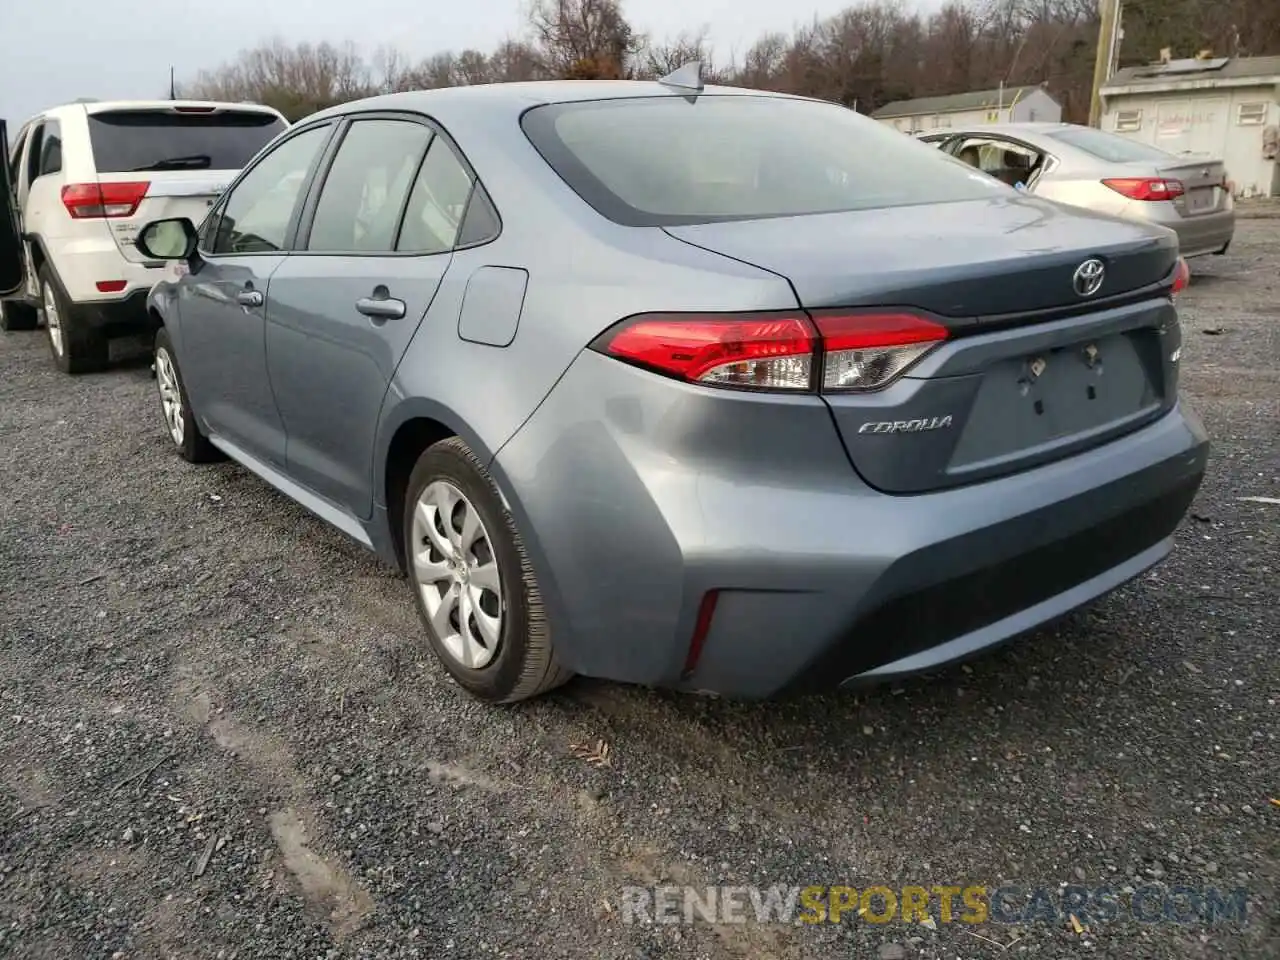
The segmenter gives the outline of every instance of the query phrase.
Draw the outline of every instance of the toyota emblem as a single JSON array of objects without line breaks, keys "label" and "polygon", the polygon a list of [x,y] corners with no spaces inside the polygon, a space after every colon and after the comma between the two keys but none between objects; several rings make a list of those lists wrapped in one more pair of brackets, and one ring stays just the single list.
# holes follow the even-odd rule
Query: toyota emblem
[{"label": "toyota emblem", "polygon": [[1105,276],[1105,266],[1102,261],[1096,258],[1092,258],[1083,262],[1077,267],[1073,276],[1073,285],[1076,293],[1082,297],[1089,297],[1097,294],[1103,284]]}]

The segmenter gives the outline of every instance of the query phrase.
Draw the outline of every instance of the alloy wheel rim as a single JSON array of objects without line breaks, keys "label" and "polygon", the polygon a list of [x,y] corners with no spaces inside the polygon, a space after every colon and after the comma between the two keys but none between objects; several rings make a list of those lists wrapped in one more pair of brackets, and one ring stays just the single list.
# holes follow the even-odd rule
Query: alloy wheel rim
[{"label": "alloy wheel rim", "polygon": [[467,669],[478,670],[490,664],[498,652],[504,614],[501,574],[489,534],[476,507],[457,486],[443,479],[428,483],[414,506],[410,550],[412,572],[434,634],[450,657]]},{"label": "alloy wheel rim", "polygon": [[182,400],[175,370],[168,352],[161,348],[156,354],[156,379],[161,401],[162,411],[170,436],[178,447],[182,446],[185,434]]},{"label": "alloy wheel rim", "polygon": [[50,285],[44,284],[42,297],[44,318],[51,344],[55,353],[61,356],[63,352],[63,336],[57,303]]}]

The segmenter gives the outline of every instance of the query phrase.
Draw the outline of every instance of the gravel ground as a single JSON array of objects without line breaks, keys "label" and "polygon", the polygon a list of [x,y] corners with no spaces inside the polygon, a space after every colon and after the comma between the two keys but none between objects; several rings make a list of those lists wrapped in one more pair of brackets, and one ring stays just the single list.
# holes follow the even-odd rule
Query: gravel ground
[{"label": "gravel ground", "polygon": [[[958,669],[868,693],[771,704],[735,704],[579,680],[543,701],[503,710],[479,706],[445,678],[422,646],[405,583],[237,465],[194,468],[176,458],[163,435],[145,362],[125,360],[103,375],[69,379],[53,371],[41,333],[5,335],[0,351],[0,956],[41,958],[722,957],[992,958],[1009,956],[1151,958],[1280,956],[1280,804],[1280,700],[1279,507],[1239,499],[1280,495],[1280,220],[1241,221],[1230,255],[1198,261],[1185,305],[1184,385],[1216,441],[1211,470],[1173,557],[1153,573],[1061,625]],[[1066,920],[1017,926],[895,923],[642,925],[621,922],[620,891],[625,884],[782,884],[1109,883],[1118,888],[1152,882],[1248,888],[1247,924],[1094,923],[1078,934]],[[576,757],[572,744],[609,744],[607,767]]]}]

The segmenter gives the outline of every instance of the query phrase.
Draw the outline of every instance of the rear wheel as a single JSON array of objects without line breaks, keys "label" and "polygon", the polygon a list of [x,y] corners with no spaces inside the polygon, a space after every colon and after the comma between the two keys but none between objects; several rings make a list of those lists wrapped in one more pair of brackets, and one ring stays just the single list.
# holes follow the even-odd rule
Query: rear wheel
[{"label": "rear wheel", "polygon": [[403,533],[409,576],[430,643],[448,672],[469,692],[490,702],[512,702],[532,697],[560,685],[572,675],[557,662],[534,571],[514,524],[483,464],[459,438],[449,438],[423,452],[408,481]]},{"label": "rear wheel", "polygon": [[29,331],[37,328],[40,314],[36,308],[26,303],[18,301],[0,301],[0,329],[7,331]]},{"label": "rear wheel", "polygon": [[76,374],[100,371],[107,367],[109,355],[108,339],[102,331],[89,325],[62,294],[53,281],[47,266],[42,266],[39,273],[42,312],[52,354],[57,367],[65,373]]},{"label": "rear wheel", "polygon": [[210,462],[222,459],[222,454],[201,431],[193,415],[188,397],[179,372],[172,344],[167,331],[163,327],[157,332],[155,340],[154,366],[163,422],[170,438],[183,458],[192,463]]}]

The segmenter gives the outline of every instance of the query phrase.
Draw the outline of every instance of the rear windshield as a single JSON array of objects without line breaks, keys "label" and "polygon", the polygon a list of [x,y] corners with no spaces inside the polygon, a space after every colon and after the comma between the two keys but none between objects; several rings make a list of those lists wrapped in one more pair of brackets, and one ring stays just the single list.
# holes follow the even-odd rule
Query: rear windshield
[{"label": "rear windshield", "polygon": [[520,121],[529,140],[561,177],[601,214],[619,223],[641,226],[672,225],[846,211],[986,198],[1009,188],[900,132],[834,104],[765,96],[704,95],[691,102],[682,96],[668,96],[552,104],[528,110]]},{"label": "rear windshield", "polygon": [[96,169],[101,173],[111,173],[154,170],[212,169],[239,170],[272,138],[287,127],[276,115],[253,111],[226,111],[208,114],[147,111],[136,110],[95,113],[89,115],[89,127]]},{"label": "rear windshield", "polygon": [[1089,127],[1073,126],[1048,132],[1051,137],[1108,162],[1129,162],[1133,161],[1154,162],[1168,161],[1173,155],[1165,151],[1115,134]]}]

